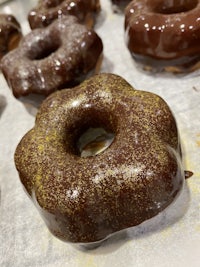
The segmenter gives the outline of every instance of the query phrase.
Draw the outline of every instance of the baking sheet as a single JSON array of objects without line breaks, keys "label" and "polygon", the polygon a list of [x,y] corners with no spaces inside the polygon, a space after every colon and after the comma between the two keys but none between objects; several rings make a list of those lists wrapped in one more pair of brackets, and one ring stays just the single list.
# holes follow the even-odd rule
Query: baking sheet
[{"label": "baking sheet", "polygon": [[[177,201],[156,217],[141,225],[119,234],[108,240],[100,247],[94,250],[85,251],[72,246],[57,239],[50,234],[39,214],[24,192],[18,178],[18,174],[14,167],[13,156],[16,146],[21,138],[34,124],[35,107],[30,106],[27,108],[24,103],[14,98],[1,73],[0,76],[0,197],[0,266],[5,267],[35,267],[40,266],[51,267],[111,267],[132,266],[141,267],[151,266],[168,267],[200,267],[200,171],[199,167],[200,157],[200,117],[199,113],[200,101],[200,71],[191,74],[175,76],[171,74],[152,74],[141,71],[134,63],[124,43],[123,16],[112,12],[110,1],[106,0],[101,0],[102,10],[95,29],[102,38],[104,45],[104,59],[101,72],[111,72],[122,76],[136,88],[153,92],[159,95],[165,99],[175,115],[179,129],[183,147],[183,158],[185,169],[192,171],[194,175],[186,181],[185,187]],[[35,6],[37,1],[10,1],[0,7],[1,12],[14,14],[20,22],[24,33],[30,32],[26,16],[31,7]]]}]

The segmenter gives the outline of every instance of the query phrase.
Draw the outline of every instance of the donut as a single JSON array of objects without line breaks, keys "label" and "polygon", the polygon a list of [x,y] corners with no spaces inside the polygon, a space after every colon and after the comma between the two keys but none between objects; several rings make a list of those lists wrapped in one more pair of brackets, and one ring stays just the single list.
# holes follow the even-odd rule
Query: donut
[{"label": "donut", "polygon": [[76,16],[79,20],[80,22],[85,23],[88,27],[92,27],[94,23],[94,16],[98,13],[100,9],[100,5],[99,0],[43,0],[39,0],[37,6],[30,11],[28,15],[28,19],[31,29],[40,28],[46,27],[47,26],[52,23],[53,20],[64,15],[72,15]]},{"label": "donut", "polygon": [[13,93],[16,98],[32,94],[37,94],[46,96],[56,90],[68,87],[71,87],[85,79],[88,75],[92,75],[95,70],[95,67],[99,67],[103,46],[101,39],[93,30],[89,30],[86,26],[79,24],[76,17],[72,16],[67,16],[56,20],[52,24],[45,28],[33,30],[23,38],[18,47],[3,58],[1,64],[2,71]]},{"label": "donut", "polygon": [[13,15],[5,14],[0,14],[0,59],[6,54],[10,51],[17,47],[18,44],[21,38],[22,38],[21,27],[19,23]]},{"label": "donut", "polygon": [[131,54],[136,61],[140,63],[148,69],[157,70],[164,70],[172,72],[187,72],[197,70],[200,66],[200,0],[179,0],[175,1],[167,0],[134,0],[126,7],[125,14],[125,37],[127,46]]},{"label": "donut", "polygon": [[[103,73],[93,76],[71,90],[56,91],[44,100],[36,116],[35,126],[20,140],[15,152],[15,165],[21,181],[28,195],[39,210],[51,233],[62,240],[68,242],[84,244],[100,241],[120,230],[137,225],[156,215],[168,206],[179,194],[184,184],[184,174],[181,161],[180,143],[175,118],[164,100],[153,93],[136,90],[120,76],[108,73]],[[103,128],[108,134],[112,133],[114,138],[111,144],[102,152],[98,154],[82,157],[78,144],[80,139],[89,129]]]}]

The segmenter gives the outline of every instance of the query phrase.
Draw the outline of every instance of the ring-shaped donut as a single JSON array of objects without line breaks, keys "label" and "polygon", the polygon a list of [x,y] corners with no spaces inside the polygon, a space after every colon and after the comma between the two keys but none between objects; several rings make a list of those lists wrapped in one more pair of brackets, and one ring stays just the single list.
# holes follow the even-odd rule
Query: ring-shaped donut
[{"label": "ring-shaped donut", "polygon": [[18,47],[3,58],[1,64],[2,71],[9,85],[12,89],[15,97],[25,96],[31,94],[36,94],[47,95],[56,90],[73,86],[75,84],[79,83],[94,71],[96,66],[98,65],[102,54],[103,45],[99,36],[92,30],[90,30],[77,22],[77,18],[73,16],[68,16],[55,20],[52,24],[45,28],[41,29],[35,29],[23,38]]},{"label": "ring-shaped donut", "polygon": [[[17,148],[15,154],[15,162],[21,181],[29,195],[35,203],[51,232],[56,236],[66,241],[84,243],[98,241],[117,231],[136,225],[156,215],[172,202],[182,188],[184,176],[180,161],[180,147],[176,124],[173,116],[167,104],[157,95],[143,91],[134,90],[125,80],[118,76],[111,74],[99,74],[87,80],[72,90],[64,90],[55,92],[46,99],[41,106],[36,118],[35,127],[24,136]],[[78,138],[90,127],[101,127],[115,134],[114,142],[108,148],[98,155],[85,158],[81,157],[76,146]]]},{"label": "ring-shaped donut", "polygon": [[181,0],[176,1],[166,0],[134,0],[126,7],[125,16],[126,42],[133,57],[137,60],[150,67],[164,69],[174,72],[191,71],[200,67],[200,4],[200,0]]}]

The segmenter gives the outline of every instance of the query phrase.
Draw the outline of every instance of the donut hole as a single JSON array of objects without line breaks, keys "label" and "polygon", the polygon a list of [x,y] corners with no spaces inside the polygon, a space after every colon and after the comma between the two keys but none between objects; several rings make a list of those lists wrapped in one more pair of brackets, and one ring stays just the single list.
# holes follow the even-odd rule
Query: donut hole
[{"label": "donut hole", "polygon": [[183,12],[187,12],[193,9],[197,6],[198,2],[198,0],[165,0],[163,1],[157,1],[157,2],[153,8],[153,12],[161,14],[174,14]]},{"label": "donut hole", "polygon": [[97,112],[94,110],[92,115],[92,111],[86,114],[73,123],[69,128],[67,132],[68,132],[66,139],[69,146],[71,143],[71,148],[69,147],[68,148],[71,153],[81,157],[88,157],[95,156],[101,153],[110,147],[113,142],[115,138],[115,134],[116,124],[115,126],[116,120],[113,120],[112,116],[104,112],[101,118],[101,112]]},{"label": "donut hole", "polygon": [[37,52],[40,52],[35,56],[34,60],[39,60],[49,57],[52,53],[56,52],[59,47],[59,44],[57,43],[48,43],[48,46],[47,46],[43,49]]},{"label": "donut hole", "polygon": [[112,143],[114,139],[114,133],[107,132],[104,128],[89,128],[80,136],[77,142],[77,146],[79,151],[79,155],[82,157],[88,157],[97,155],[101,153],[109,147]]},{"label": "donut hole", "polygon": [[40,60],[44,59],[48,57],[57,51],[61,44],[60,40],[58,38],[56,39],[52,39],[50,36],[42,40],[38,40],[37,42],[33,42],[27,54],[27,57],[32,60]]}]

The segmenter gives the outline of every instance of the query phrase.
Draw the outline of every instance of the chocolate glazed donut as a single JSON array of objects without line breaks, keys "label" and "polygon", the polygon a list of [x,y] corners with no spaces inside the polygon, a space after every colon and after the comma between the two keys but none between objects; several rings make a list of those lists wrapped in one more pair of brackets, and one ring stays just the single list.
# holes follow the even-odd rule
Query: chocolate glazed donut
[{"label": "chocolate glazed donut", "polygon": [[52,23],[52,21],[64,15],[73,15],[77,17],[79,21],[85,23],[88,27],[92,27],[94,23],[94,16],[98,13],[100,9],[100,5],[99,0],[43,0],[39,0],[37,6],[30,11],[28,15],[28,19],[31,29],[40,28],[45,27]]},{"label": "chocolate glazed donut", "polygon": [[[56,236],[65,241],[83,243],[98,241],[117,231],[139,224],[156,215],[170,204],[178,195],[183,185],[184,175],[180,161],[180,146],[175,119],[166,103],[157,95],[143,91],[134,90],[125,80],[118,76],[111,74],[99,74],[85,81],[81,85],[70,90],[57,91],[49,96],[42,104],[36,118],[35,127],[22,138],[15,152],[15,163],[22,183],[26,191],[38,208],[50,231]],[[97,155],[85,158],[81,157],[77,145],[80,136],[91,127],[96,128],[100,127],[115,135],[114,141],[105,151]]]},{"label": "chocolate glazed donut", "polygon": [[127,7],[125,13],[125,19],[126,41],[129,50],[136,61],[141,62],[149,68],[154,68],[160,70],[164,69],[168,71],[177,72],[192,71],[200,67],[200,0],[163,0],[133,0]]},{"label": "chocolate glazed donut", "polygon": [[32,31],[22,39],[17,49],[11,52],[2,59],[1,65],[2,71],[13,93],[16,98],[32,94],[38,94],[46,96],[56,90],[74,86],[78,84],[90,75],[92,75],[98,68],[102,58],[103,45],[99,36],[92,30],[90,30],[85,26],[77,22],[77,18],[73,16],[68,16],[55,20],[52,24],[45,28],[40,29],[36,29]]}]

